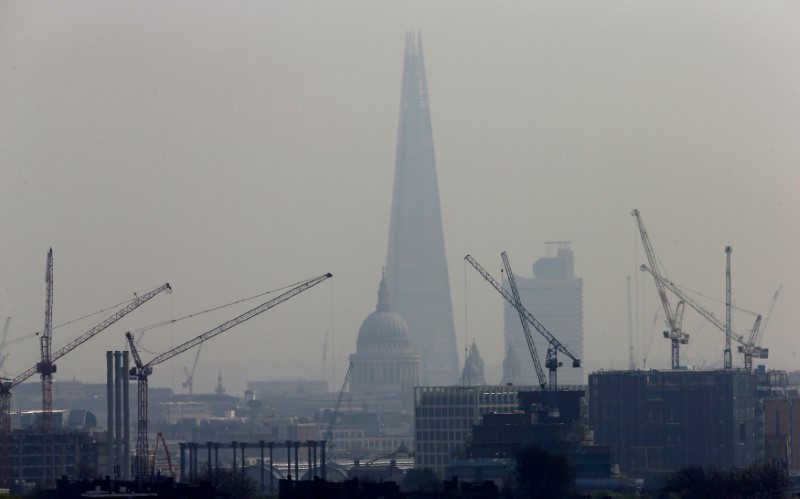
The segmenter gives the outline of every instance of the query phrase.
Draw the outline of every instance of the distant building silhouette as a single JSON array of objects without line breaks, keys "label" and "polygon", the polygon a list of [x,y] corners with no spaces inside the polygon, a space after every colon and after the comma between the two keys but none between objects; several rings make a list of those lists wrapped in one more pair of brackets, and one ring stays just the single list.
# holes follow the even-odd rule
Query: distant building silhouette
[{"label": "distant building silhouette", "polygon": [[386,270],[388,285],[394,300],[394,308],[407,321],[415,350],[421,357],[420,382],[425,385],[445,385],[457,383],[459,374],[457,350],[439,199],[434,150],[421,38],[410,32],[406,36],[406,44],[391,220]]},{"label": "distant building silhouette", "polygon": [[513,342],[506,342],[506,347],[505,356],[503,362],[503,374],[501,382],[502,385],[510,384],[517,385],[522,383],[521,367],[519,358],[517,356]]},{"label": "distant building silhouette", "polygon": [[[541,258],[533,264],[534,278],[527,278],[515,273],[515,279],[523,306],[554,336],[581,359],[583,358],[583,305],[582,296],[583,280],[574,276],[574,256],[569,242],[561,241],[553,243],[547,243],[549,251],[555,250],[555,254]],[[504,325],[506,346],[511,344],[521,361],[520,382],[535,384],[537,380],[517,311],[506,302],[504,309]],[[586,383],[582,368],[572,368],[570,363],[563,355],[559,358],[565,364],[558,372],[558,383],[565,385],[582,385]],[[543,364],[549,343],[535,329],[530,328],[542,364]],[[506,373],[504,368],[504,383]]]},{"label": "distant building silhouette", "polygon": [[366,317],[359,330],[357,342],[357,352],[349,356],[353,366],[350,381],[350,392],[355,401],[368,403],[369,406],[382,412],[389,411],[405,411],[410,414],[413,408],[414,386],[418,385],[419,356],[414,352],[407,324],[400,315],[393,310],[390,292],[387,287],[385,275],[380,282],[376,310]]},{"label": "distant building silhouette", "polygon": [[467,355],[461,377],[461,385],[471,386],[472,385],[487,385],[484,373],[484,363],[480,356],[477,346],[474,340],[471,347],[470,347],[468,355]]}]

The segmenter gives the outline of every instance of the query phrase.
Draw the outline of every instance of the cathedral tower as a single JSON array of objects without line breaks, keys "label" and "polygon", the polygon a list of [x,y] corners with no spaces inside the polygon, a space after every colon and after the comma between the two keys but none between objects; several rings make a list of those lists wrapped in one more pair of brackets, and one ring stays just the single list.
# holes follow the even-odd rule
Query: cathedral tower
[{"label": "cathedral tower", "polygon": [[394,308],[407,321],[415,350],[421,357],[420,381],[424,385],[449,385],[457,383],[459,375],[457,351],[438,190],[434,149],[421,37],[409,32],[406,36],[406,41],[391,220],[387,261],[387,278],[394,301]]}]

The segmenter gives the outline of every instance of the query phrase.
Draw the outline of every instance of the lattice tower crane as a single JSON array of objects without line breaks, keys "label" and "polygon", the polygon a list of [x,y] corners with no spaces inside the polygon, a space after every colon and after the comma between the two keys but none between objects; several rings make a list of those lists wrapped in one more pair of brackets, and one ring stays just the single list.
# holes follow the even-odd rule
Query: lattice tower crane
[{"label": "lattice tower crane", "polygon": [[[548,387],[543,370],[541,366],[539,356],[527,321],[523,312],[524,308],[519,295],[514,276],[505,251],[501,255],[504,267],[512,293],[513,299],[512,305],[518,313],[521,323],[523,331],[530,353],[541,390],[545,391]],[[554,380],[557,385],[557,378],[554,379],[551,370],[551,377],[550,381],[551,389],[557,389],[552,387]]]},{"label": "lattice tower crane", "polygon": [[627,324],[629,348],[629,370],[635,370],[636,366],[635,353],[633,337],[632,310],[632,302],[631,293],[630,276],[626,277],[627,299]]},{"label": "lattice tower crane", "polygon": [[349,382],[353,367],[353,363],[350,362],[349,366],[342,385],[338,395],[338,399],[333,412],[326,432],[326,436],[331,452],[335,446],[333,436],[333,430],[343,398],[344,394]]},{"label": "lattice tower crane", "polygon": [[0,344],[0,370],[4,364],[7,357],[8,357],[8,353],[4,351],[9,329],[10,327],[11,317],[7,317],[5,321],[3,332],[2,341]]},{"label": "lattice tower crane", "polygon": [[495,279],[482,267],[478,263],[472,256],[466,254],[465,258],[484,278],[488,282],[513,306],[522,312],[527,322],[535,328],[548,342],[551,348],[565,355],[571,359],[573,368],[577,368],[581,367],[581,360],[570,350],[553,336],[532,314],[523,307],[517,308],[513,295],[503,288],[502,284]]},{"label": "lattice tower crane", "polygon": [[769,309],[765,315],[764,320],[759,322],[761,316],[757,317],[756,323],[752,329],[746,343],[738,346],[738,351],[744,354],[745,362],[745,366],[748,371],[752,370],[752,358],[768,359],[769,349],[760,346],[760,341],[763,337],[781,290],[783,286],[781,285],[775,292]]},{"label": "lattice tower crane", "polygon": [[[641,265],[641,270],[648,272],[656,278],[667,289],[696,311],[718,329],[727,335],[727,324],[718,319],[713,313],[709,311],[688,295],[674,282],[662,276],[655,276],[650,268],[645,265]],[[730,334],[731,340],[739,344],[738,351],[744,355],[744,363],[747,370],[752,370],[752,360],[754,356],[758,358],[767,358],[768,354],[768,349],[759,350],[755,345],[758,337],[762,320],[760,315],[757,315],[749,336],[753,339],[745,341],[744,336],[733,331]]]},{"label": "lattice tower crane", "polygon": [[137,414],[138,418],[135,469],[135,475],[140,476],[146,472],[149,453],[148,432],[148,378],[153,372],[153,366],[160,364],[262,313],[331,277],[333,275],[328,273],[302,282],[277,297],[266,302],[168,351],[157,356],[145,364],[141,358],[136,347],[134,337],[131,332],[127,332],[126,336],[135,366],[130,369],[130,374],[137,378]]},{"label": "lattice tower crane", "polygon": [[198,348],[192,367],[190,372],[186,366],[184,366],[184,373],[186,381],[182,383],[182,386],[187,389],[189,395],[193,395],[193,378],[198,362],[200,354],[202,350],[202,343]]},{"label": "lattice tower crane", "polygon": [[725,339],[724,362],[724,369],[728,370],[732,369],[732,363],[731,340],[732,335],[731,306],[731,256],[732,250],[731,246],[725,246],[726,260],[726,306]]},{"label": "lattice tower crane", "polygon": [[51,356],[52,330],[53,304],[53,252],[51,247],[47,255],[46,274],[45,278],[46,286],[46,298],[45,321],[44,328],[40,338],[40,361],[36,366],[36,370],[41,375],[42,389],[42,431],[47,432],[52,431],[52,376],[56,371],[56,367]]},{"label": "lattice tower crane", "polygon": [[[10,438],[10,413],[11,389],[28,379],[39,372],[39,362],[10,380],[0,380],[0,463],[2,479],[6,484],[10,477],[10,471],[8,467],[8,442]],[[78,347],[163,291],[171,292],[171,287],[168,283],[142,295],[137,295],[130,303],[113,314],[103,321],[50,355],[51,364]]]},{"label": "lattice tower crane", "polygon": [[663,333],[664,337],[671,341],[671,365],[672,369],[678,369],[680,366],[680,344],[688,344],[689,334],[682,332],[681,327],[683,315],[683,303],[678,303],[674,312],[669,303],[668,297],[661,281],[658,279],[662,274],[648,235],[638,209],[633,209],[632,214],[636,219],[638,227],[645,251],[654,279],[659,296],[663,307],[669,330]]}]

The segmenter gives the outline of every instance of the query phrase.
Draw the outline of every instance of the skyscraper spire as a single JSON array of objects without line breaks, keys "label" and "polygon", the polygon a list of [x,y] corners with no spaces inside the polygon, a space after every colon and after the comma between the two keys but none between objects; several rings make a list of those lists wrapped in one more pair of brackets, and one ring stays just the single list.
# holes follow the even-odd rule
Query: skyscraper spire
[{"label": "skyscraper spire", "polygon": [[386,271],[394,308],[408,323],[415,350],[421,357],[421,382],[425,385],[449,385],[458,382],[459,369],[438,189],[430,113],[421,38],[419,34],[408,32],[406,38],[400,117],[399,121],[391,221]]}]

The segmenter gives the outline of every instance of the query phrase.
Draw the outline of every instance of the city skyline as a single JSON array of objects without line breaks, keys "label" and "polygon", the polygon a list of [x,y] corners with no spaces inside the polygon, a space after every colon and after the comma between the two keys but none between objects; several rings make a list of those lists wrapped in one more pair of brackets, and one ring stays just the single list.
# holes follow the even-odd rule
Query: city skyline
[{"label": "city skyline", "polygon": [[[0,250],[0,319],[13,316],[9,341],[41,331],[44,311],[44,260],[49,246],[55,253],[54,324],[60,325],[169,282],[174,294],[156,299],[60,362],[54,381],[76,378],[98,382],[105,376],[97,361],[106,350],[125,350],[124,333],[331,272],[332,281],[203,347],[194,381],[196,392],[213,391],[220,368],[229,394],[242,391],[247,380],[318,377],[327,329],[331,390],[339,390],[362,319],[374,309],[375,274],[385,263],[397,137],[398,87],[404,59],[403,36],[410,26],[423,32],[441,208],[459,360],[474,338],[484,359],[487,382],[500,379],[503,358],[502,301],[461,259],[470,253],[497,277],[503,250],[519,265],[543,256],[543,241],[571,240],[578,254],[575,273],[584,279],[585,371],[628,366],[626,277],[631,277],[637,359],[656,369],[669,366],[669,346],[652,320],[659,306],[651,280],[636,269],[645,260],[630,210],[640,208],[657,254],[671,280],[718,300],[724,299],[725,245],[732,246],[733,302],[751,311],[765,311],[778,285],[785,285],[764,338],[771,368],[796,369],[800,261],[798,120],[800,73],[796,60],[800,4],[748,6],[718,1],[659,4],[533,4],[516,0],[502,5],[470,2],[324,5],[243,4],[181,3],[175,5],[91,2],[74,5],[11,3],[2,6],[4,43],[0,44],[0,146],[4,181],[0,189],[4,244]],[[149,331],[141,343],[146,360],[248,309],[246,303]],[[688,311],[683,327],[692,337],[681,350],[682,362],[707,367],[722,362],[723,336]],[[38,340],[32,336],[10,345],[7,372],[17,374],[38,360]],[[181,387],[183,367],[194,361],[190,352],[155,371],[151,385]],[[53,330],[53,347],[58,348],[98,320],[89,320]],[[734,314],[734,330],[745,330],[753,321]],[[709,301],[720,318],[725,304]]]}]

